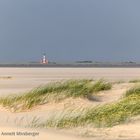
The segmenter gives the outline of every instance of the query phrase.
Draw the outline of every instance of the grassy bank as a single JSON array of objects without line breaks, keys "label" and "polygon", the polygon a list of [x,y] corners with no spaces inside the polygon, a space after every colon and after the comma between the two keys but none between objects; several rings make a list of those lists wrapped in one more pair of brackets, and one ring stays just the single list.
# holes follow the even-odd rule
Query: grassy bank
[{"label": "grassy bank", "polygon": [[107,90],[111,89],[111,84],[102,80],[97,81],[87,80],[67,80],[69,81],[62,82],[52,83],[42,87],[39,87],[29,92],[19,96],[15,95],[16,96],[12,96],[1,98],[0,99],[0,104],[6,107],[15,111],[20,111],[24,110],[29,109],[37,105],[45,104],[49,102],[55,102],[63,100],[70,97],[77,98],[75,97],[87,98],[91,98],[89,97],[96,93],[103,90]]},{"label": "grassy bank", "polygon": [[139,115],[140,115],[140,88],[138,87],[139,88],[134,88],[127,91],[125,97],[118,102],[119,103],[110,104],[94,108],[85,109],[81,111],[79,111],[79,114],[72,116],[72,111],[70,112],[65,113],[65,114],[58,118],[53,117],[48,120],[46,122],[39,124],[34,125],[37,127],[41,127],[45,128],[49,127],[62,128],[70,128],[75,127],[88,125],[88,124],[101,127],[105,127],[117,125],[124,122],[128,119],[134,116]]}]

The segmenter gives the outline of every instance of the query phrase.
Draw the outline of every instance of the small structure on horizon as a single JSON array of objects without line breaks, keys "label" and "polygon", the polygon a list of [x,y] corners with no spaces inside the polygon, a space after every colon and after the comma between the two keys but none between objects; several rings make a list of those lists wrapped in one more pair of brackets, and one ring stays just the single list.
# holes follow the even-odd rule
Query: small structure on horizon
[{"label": "small structure on horizon", "polygon": [[46,58],[46,54],[44,53],[41,60],[41,64],[48,64],[48,59]]}]

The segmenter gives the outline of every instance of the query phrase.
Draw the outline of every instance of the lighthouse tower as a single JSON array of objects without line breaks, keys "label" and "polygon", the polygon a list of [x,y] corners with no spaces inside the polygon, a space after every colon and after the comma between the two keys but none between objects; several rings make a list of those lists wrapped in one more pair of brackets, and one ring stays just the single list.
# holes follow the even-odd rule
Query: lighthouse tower
[{"label": "lighthouse tower", "polygon": [[46,57],[46,56],[45,52],[42,57],[41,63],[44,64],[48,64],[48,61]]}]

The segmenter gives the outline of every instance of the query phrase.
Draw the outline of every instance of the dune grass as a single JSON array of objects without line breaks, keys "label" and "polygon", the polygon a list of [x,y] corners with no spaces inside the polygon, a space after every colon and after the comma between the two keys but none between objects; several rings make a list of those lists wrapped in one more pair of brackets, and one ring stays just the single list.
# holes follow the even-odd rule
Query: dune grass
[{"label": "dune grass", "polygon": [[78,97],[85,98],[89,98],[94,92],[94,94],[98,92],[103,90],[107,90],[111,89],[111,84],[102,80],[97,81],[89,80],[67,80],[69,81],[52,83],[42,87],[39,87],[29,92],[19,96],[15,95],[16,96],[10,96],[2,98],[0,98],[0,104],[13,110],[14,111],[20,111],[24,110],[29,109],[37,105],[39,105],[54,101],[60,101],[66,98],[72,97],[74,98]]},{"label": "dune grass", "polygon": [[[140,114],[140,86],[132,88],[131,89],[127,91],[123,98],[117,102],[100,106],[98,106],[94,108],[86,108],[74,111],[76,110],[74,109],[69,111],[65,111],[65,113],[58,117],[54,116],[53,116],[49,119],[48,119],[44,122],[39,123],[38,121],[33,121],[33,126],[36,127],[41,127],[46,128],[50,127],[61,128],[70,128],[89,125],[92,125],[100,127],[109,127],[123,123],[130,118]],[[42,87],[40,87],[20,96],[11,96],[3,98],[0,98],[0,104],[1,104],[6,107],[10,108],[14,108],[14,111],[22,111],[26,109],[29,109],[37,105],[44,104],[49,102],[56,101],[55,102],[63,100],[70,97],[77,98],[77,97],[86,98],[95,94],[103,90],[107,90],[111,89],[111,84],[102,80],[97,81],[87,80],[67,80],[69,81],[62,82],[52,83]],[[74,113],[77,112],[79,113]]]},{"label": "dune grass", "polygon": [[135,86],[137,87],[132,88],[126,92],[125,97],[127,97],[133,95],[140,96],[140,86]]},{"label": "dune grass", "polygon": [[140,114],[140,87],[136,87],[138,88],[133,88],[126,92],[126,94],[119,102],[115,103],[109,104],[102,106],[94,108],[84,109],[81,111],[79,111],[79,114],[75,116],[72,116],[70,111],[67,113],[58,118],[52,117],[45,122],[37,125],[35,126],[41,127],[48,128],[46,127],[65,128],[69,128],[81,126],[90,125],[88,124],[100,127],[110,127],[124,122],[130,118]]},{"label": "dune grass", "polygon": [[133,79],[135,80],[130,80],[129,83],[140,83],[140,79]]}]

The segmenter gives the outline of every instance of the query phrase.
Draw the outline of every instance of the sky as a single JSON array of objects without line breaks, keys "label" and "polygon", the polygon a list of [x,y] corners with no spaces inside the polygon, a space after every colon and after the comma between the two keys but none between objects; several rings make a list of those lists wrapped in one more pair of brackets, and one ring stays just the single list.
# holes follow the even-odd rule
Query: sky
[{"label": "sky", "polygon": [[136,61],[140,62],[140,0],[0,0],[0,62],[20,62],[39,61],[44,51],[50,61],[77,61],[81,60],[104,61]]}]

